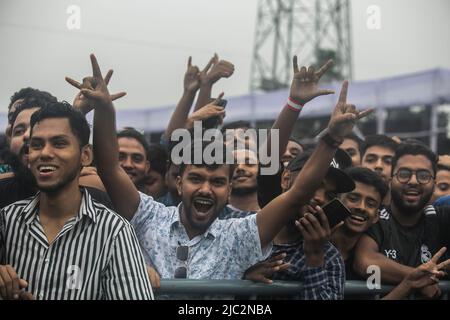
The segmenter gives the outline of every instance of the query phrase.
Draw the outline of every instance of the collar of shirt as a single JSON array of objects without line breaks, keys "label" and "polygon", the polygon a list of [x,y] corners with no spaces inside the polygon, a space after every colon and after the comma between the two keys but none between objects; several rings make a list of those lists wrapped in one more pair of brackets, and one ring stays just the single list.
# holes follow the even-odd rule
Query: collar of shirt
[{"label": "collar of shirt", "polygon": [[[77,222],[81,220],[85,216],[91,219],[93,223],[97,222],[96,212],[93,206],[93,202],[90,195],[85,188],[81,188],[82,196],[80,208],[77,217],[75,221]],[[30,225],[36,218],[38,212],[40,196],[40,192],[38,192],[31,200],[27,206],[22,210],[21,215],[27,225]]]}]

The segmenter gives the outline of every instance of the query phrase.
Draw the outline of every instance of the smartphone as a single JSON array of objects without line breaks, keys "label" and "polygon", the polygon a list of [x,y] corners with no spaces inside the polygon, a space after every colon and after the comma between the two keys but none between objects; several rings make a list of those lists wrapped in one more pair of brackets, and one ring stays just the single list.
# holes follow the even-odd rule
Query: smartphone
[{"label": "smartphone", "polygon": [[[207,119],[204,121],[203,122],[203,128],[209,129],[218,127],[221,121],[221,118],[216,116]],[[223,99],[219,99],[218,103],[215,105],[225,108],[227,104],[227,100]],[[215,100],[214,98],[211,102]]]},{"label": "smartphone", "polygon": [[346,220],[350,215],[351,217],[351,211],[338,199],[336,198],[334,199],[323,206],[322,209],[327,217],[329,222],[330,229],[331,229],[342,221]]}]

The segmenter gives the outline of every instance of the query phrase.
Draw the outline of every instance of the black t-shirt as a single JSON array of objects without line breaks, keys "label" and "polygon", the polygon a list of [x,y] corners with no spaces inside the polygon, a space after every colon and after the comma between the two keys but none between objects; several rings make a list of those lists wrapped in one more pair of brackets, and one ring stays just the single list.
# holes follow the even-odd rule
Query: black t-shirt
[{"label": "black t-shirt", "polygon": [[422,216],[419,222],[414,227],[406,227],[399,224],[390,212],[390,208],[381,209],[379,222],[371,227],[366,233],[375,240],[379,247],[379,252],[383,254],[387,257],[401,264],[412,267],[416,267],[430,260],[437,251],[444,246],[448,247],[450,236],[450,207],[445,207],[435,208],[431,205],[424,208]]},{"label": "black t-shirt", "polygon": [[[32,186],[28,184],[20,183],[16,177],[9,177],[11,178],[1,179],[0,182],[0,209],[4,207],[17,201],[23,200],[32,196],[36,193],[36,189]],[[85,187],[91,195],[93,199],[109,208],[110,209],[114,210],[112,203],[108,195],[104,192],[98,189],[90,187]]]},{"label": "black t-shirt", "polygon": [[258,201],[260,208],[264,207],[270,202],[277,197],[282,194],[281,181],[282,173],[284,168],[280,164],[280,170],[274,175],[262,175],[260,170],[257,177],[257,185]]}]

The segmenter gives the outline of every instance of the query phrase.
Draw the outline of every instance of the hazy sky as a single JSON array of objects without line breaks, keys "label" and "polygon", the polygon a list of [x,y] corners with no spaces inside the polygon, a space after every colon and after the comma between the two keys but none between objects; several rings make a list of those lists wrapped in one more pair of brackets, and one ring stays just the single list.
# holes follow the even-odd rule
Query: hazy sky
[{"label": "hazy sky", "polygon": [[[10,96],[20,88],[30,86],[49,91],[57,97],[71,102],[76,91],[63,80],[66,75],[79,79],[91,72],[88,53],[95,52],[103,70],[113,67],[115,71],[110,86],[112,92],[123,90],[128,92],[128,96],[115,104],[119,108],[151,107],[174,104],[181,94],[183,76],[188,55],[192,55],[194,63],[202,66],[214,52],[235,64],[236,72],[232,78],[221,82],[215,91],[222,90],[229,96],[248,93],[257,4],[257,0],[40,0],[0,0],[0,38],[2,42],[0,57],[0,112],[5,112]],[[377,78],[406,73],[437,67],[450,68],[450,0],[352,0],[351,4],[354,80]],[[381,30],[369,30],[366,26],[368,15],[366,11],[369,5],[378,5],[381,10]],[[69,15],[66,11],[69,5],[78,5],[81,10],[81,29],[69,31],[66,25]]]}]

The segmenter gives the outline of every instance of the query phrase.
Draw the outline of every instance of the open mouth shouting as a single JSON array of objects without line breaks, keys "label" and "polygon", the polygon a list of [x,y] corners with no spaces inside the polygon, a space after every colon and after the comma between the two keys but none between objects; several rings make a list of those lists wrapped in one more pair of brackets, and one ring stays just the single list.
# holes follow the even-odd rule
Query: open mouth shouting
[{"label": "open mouth shouting", "polygon": [[215,204],[215,201],[210,198],[202,197],[195,197],[193,201],[193,207],[195,210],[195,212],[198,216],[203,217],[209,216]]}]

